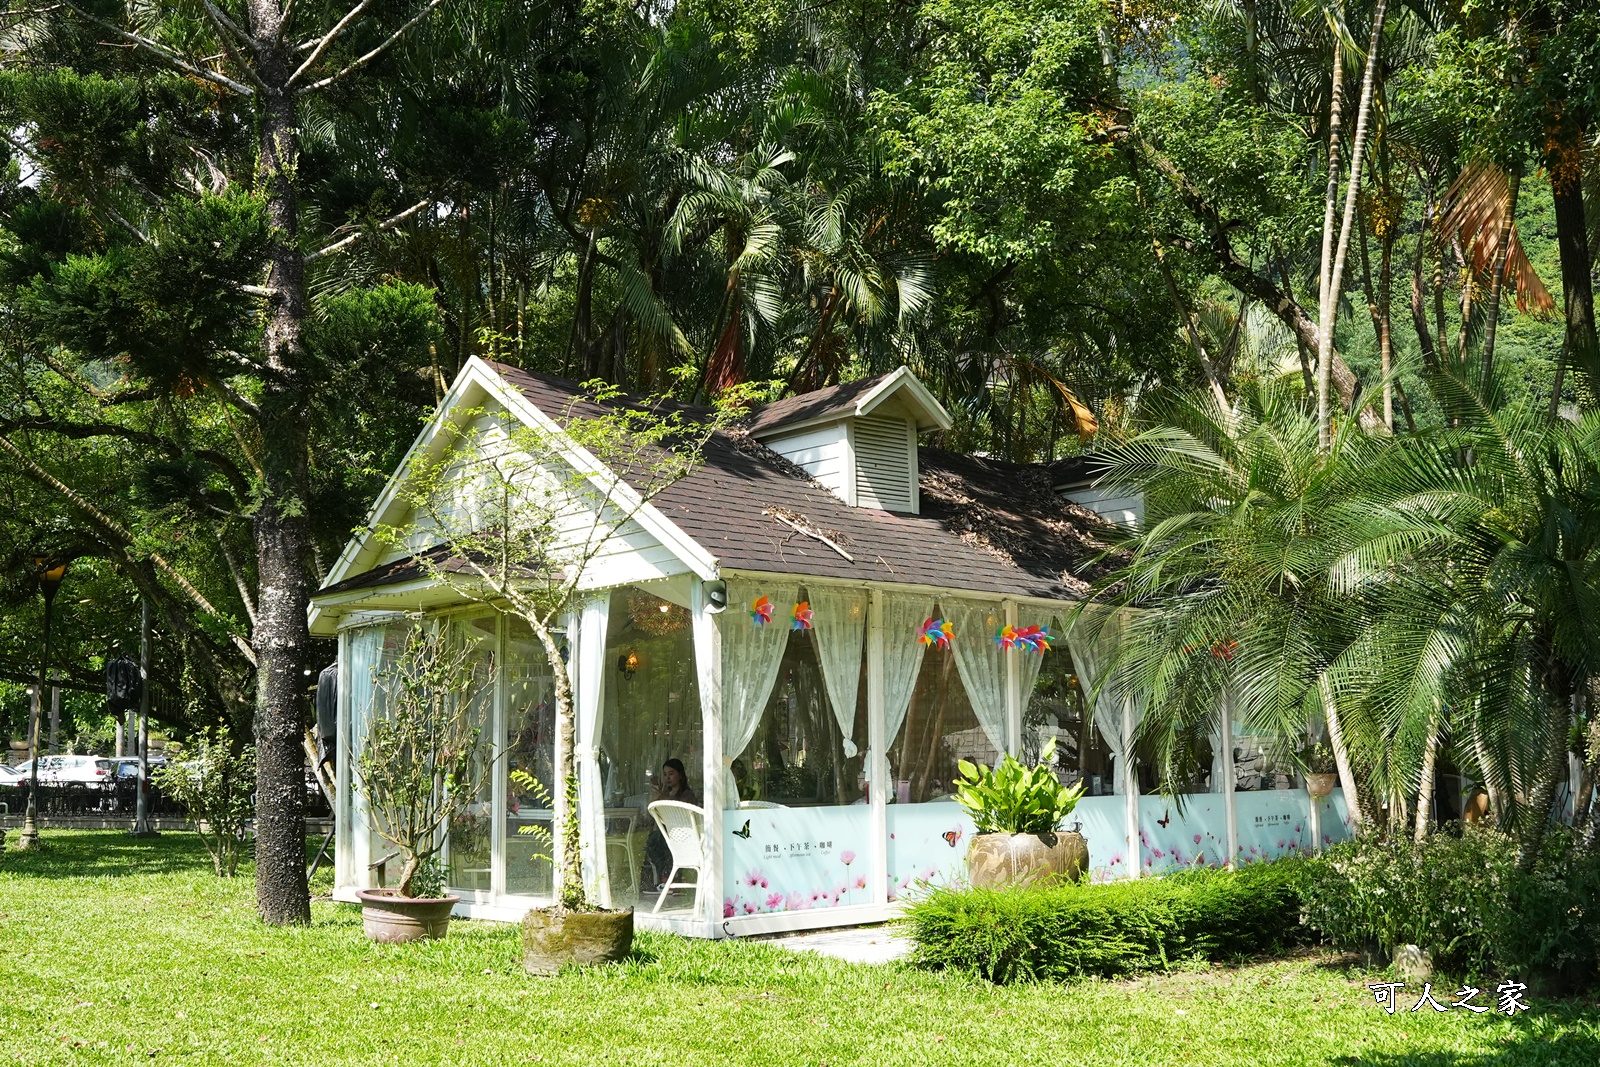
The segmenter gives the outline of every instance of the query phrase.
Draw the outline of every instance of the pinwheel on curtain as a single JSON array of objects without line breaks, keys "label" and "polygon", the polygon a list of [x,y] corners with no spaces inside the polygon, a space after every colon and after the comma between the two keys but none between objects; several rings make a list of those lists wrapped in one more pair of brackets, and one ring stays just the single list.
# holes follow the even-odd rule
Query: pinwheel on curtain
[{"label": "pinwheel on curtain", "polygon": [[999,603],[951,599],[941,603],[942,610],[955,627],[955,638],[952,642],[957,667],[974,713],[985,735],[994,748],[997,757],[1007,749],[1007,718],[1005,653],[993,637],[1005,623],[1005,611]]}]

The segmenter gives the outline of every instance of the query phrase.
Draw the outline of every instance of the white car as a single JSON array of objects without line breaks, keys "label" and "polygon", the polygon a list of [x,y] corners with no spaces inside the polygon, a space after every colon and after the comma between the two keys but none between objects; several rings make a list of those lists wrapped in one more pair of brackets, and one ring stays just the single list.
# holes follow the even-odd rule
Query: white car
[{"label": "white car", "polygon": [[26,772],[23,768],[0,763],[0,787],[14,785],[25,779]]},{"label": "white car", "polygon": [[[115,781],[115,761],[104,757],[72,755],[47,755],[40,757],[38,775],[40,785],[79,785],[95,787],[108,787]],[[30,778],[32,771],[30,760],[13,769],[21,773],[17,785]]]}]

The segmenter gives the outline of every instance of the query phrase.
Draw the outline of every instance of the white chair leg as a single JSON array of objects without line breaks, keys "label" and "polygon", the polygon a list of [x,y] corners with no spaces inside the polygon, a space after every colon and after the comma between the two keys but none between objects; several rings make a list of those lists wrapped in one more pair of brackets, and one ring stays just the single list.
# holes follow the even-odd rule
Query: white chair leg
[{"label": "white chair leg", "polygon": [[672,879],[678,873],[678,869],[675,865],[663,883],[662,888],[655,906],[652,910],[652,915],[659,912],[664,902],[672,887]]}]

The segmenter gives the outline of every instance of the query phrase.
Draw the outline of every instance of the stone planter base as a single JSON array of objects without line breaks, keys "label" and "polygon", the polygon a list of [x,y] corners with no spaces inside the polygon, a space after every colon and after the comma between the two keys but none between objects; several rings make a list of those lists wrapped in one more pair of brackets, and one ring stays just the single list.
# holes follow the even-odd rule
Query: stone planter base
[{"label": "stone planter base", "polygon": [[977,888],[1019,887],[1046,881],[1079,881],[1089,869],[1088,852],[1085,838],[1074,830],[1045,835],[1017,834],[981,834],[973,837],[967,856],[970,883]]},{"label": "stone planter base", "polygon": [[623,911],[567,912],[552,910],[535,910],[527,913],[522,924],[523,964],[526,970],[535,974],[555,974],[567,963],[590,966],[623,960],[630,951],[634,932],[634,914],[631,908]]},{"label": "stone planter base", "polygon": [[426,939],[441,939],[447,936],[452,909],[460,900],[459,896],[430,899],[398,897],[393,889],[361,890],[357,895],[362,904],[364,928],[368,938],[379,943],[399,944]]}]

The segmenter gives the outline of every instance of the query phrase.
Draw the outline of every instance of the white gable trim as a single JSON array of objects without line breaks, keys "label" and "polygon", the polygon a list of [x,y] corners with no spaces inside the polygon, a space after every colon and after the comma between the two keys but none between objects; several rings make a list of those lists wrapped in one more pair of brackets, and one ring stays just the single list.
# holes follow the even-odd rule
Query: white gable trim
[{"label": "white gable trim", "polygon": [[[654,504],[644,502],[640,493],[614,474],[590,452],[570,440],[555,421],[478,357],[472,356],[388,480],[361,527],[349,541],[323,583],[325,588],[376,566],[374,526],[391,522],[404,503],[399,497],[419,454],[436,457],[444,447],[445,437],[441,432],[447,419],[461,420],[465,411],[480,405],[483,399],[494,399],[523,423],[548,435],[557,445],[562,459],[590,481],[614,507],[628,515],[702,580],[714,579],[719,571],[715,557],[656,508]],[[314,593],[308,621],[315,632],[321,612]]]},{"label": "white gable trim", "polygon": [[859,417],[868,415],[885,401],[901,393],[909,394],[903,398],[919,413],[915,424],[919,432],[925,429],[950,430],[954,423],[949,413],[911,371],[909,367],[902,365],[876,386],[856,400],[854,415]]}]

